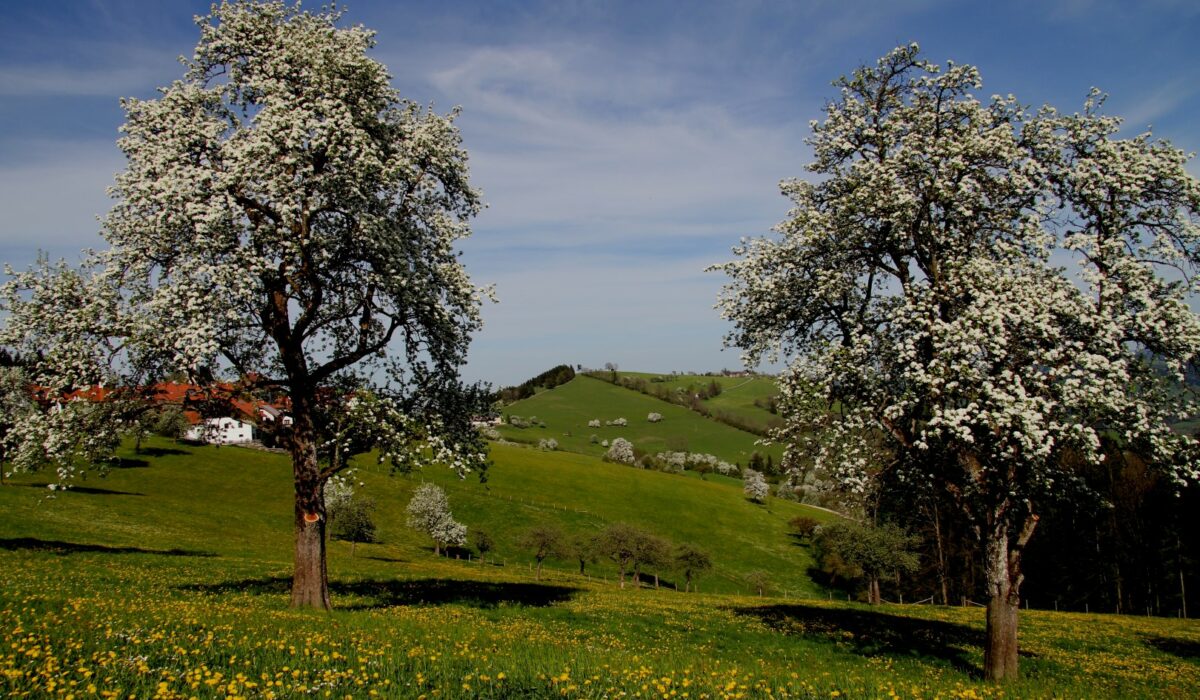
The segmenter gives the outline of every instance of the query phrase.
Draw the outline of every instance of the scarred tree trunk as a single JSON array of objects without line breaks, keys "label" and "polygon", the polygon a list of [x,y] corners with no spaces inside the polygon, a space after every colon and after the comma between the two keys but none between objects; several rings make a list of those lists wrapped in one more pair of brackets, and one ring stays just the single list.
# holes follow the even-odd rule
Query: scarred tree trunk
[{"label": "scarred tree trunk", "polygon": [[326,517],[321,473],[317,460],[315,434],[310,403],[303,398],[293,399],[293,426],[291,450],[293,462],[295,493],[295,544],[294,571],[291,594],[291,607],[299,608],[331,609],[328,587],[325,550],[325,535]]},{"label": "scarred tree trunk", "polygon": [[1022,552],[1038,521],[1037,515],[1029,515],[1015,541],[1010,546],[1010,526],[1004,515],[1007,506],[1001,506],[991,512],[984,542],[984,563],[988,600],[986,611],[986,624],[984,658],[984,676],[989,681],[1006,681],[1018,678],[1018,616],[1020,601],[1020,588],[1023,578],[1020,568]]}]

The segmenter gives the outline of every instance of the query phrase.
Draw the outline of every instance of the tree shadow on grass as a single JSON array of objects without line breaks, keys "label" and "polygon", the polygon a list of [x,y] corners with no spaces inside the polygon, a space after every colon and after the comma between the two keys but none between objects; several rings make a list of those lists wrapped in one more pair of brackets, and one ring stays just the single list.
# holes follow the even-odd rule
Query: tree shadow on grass
[{"label": "tree shadow on grass", "polygon": [[194,454],[190,450],[168,447],[142,447],[136,454],[157,458],[165,456],[186,455]]},{"label": "tree shadow on grass", "polygon": [[1144,636],[1142,642],[1158,650],[1186,660],[1193,660],[1200,659],[1200,641],[1158,636]]},{"label": "tree shadow on grass", "polygon": [[[330,593],[335,596],[351,596],[367,600],[346,605],[334,605],[339,610],[364,610],[403,606],[458,604],[479,608],[494,608],[504,606],[546,607],[567,601],[582,589],[571,587],[530,583],[499,583],[449,579],[389,580],[367,579],[347,582],[330,582]],[[265,577],[209,584],[192,584],[178,587],[183,590],[212,594],[242,593],[261,594],[287,594],[290,590],[291,579],[286,577]]]},{"label": "tree shadow on grass", "polygon": [[0,538],[0,549],[12,551],[45,551],[65,556],[72,553],[150,554],[166,556],[178,556],[210,558],[219,556],[216,553],[183,549],[157,550],[134,547],[117,547],[104,545],[88,544],[25,537],[23,538]]},{"label": "tree shadow on grass", "polygon": [[[144,496],[145,494],[138,492],[131,492],[102,488],[72,485],[63,491],[67,492],[94,495],[135,496]],[[38,482],[20,484],[20,486],[31,488],[48,489],[50,483]]]},{"label": "tree shadow on grass", "polygon": [[[982,670],[968,660],[968,647],[982,648],[985,641],[983,631],[966,626],[942,621],[921,619],[868,610],[824,607],[795,604],[733,609],[737,614],[755,617],[780,633],[823,638],[863,656],[926,657],[948,662],[954,668],[975,678],[982,678]],[[1024,657],[1031,654],[1020,652]]]}]

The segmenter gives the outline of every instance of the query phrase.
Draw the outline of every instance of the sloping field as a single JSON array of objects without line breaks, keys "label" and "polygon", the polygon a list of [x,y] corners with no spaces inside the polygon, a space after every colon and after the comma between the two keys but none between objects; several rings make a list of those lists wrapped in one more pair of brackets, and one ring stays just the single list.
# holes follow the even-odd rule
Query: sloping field
[{"label": "sloping field", "polygon": [[[585,457],[498,447],[488,487],[435,470],[413,477],[392,477],[366,469],[359,473],[377,504],[382,543],[360,546],[354,558],[346,542],[332,542],[330,560],[333,613],[287,610],[291,547],[289,467],[284,457],[234,448],[185,447],[154,440],[148,454],[133,456],[125,467],[48,501],[37,476],[19,476],[0,490],[0,695],[7,697],[268,698],[290,697],[517,698],[705,697],[710,698],[1070,697],[1191,698],[1200,696],[1200,626],[1195,621],[1021,611],[1022,679],[1000,687],[980,682],[984,617],[980,609],[887,605],[876,607],[781,594],[789,566],[802,566],[771,533],[797,506],[747,507],[729,486],[598,463]],[[767,598],[627,588],[556,567],[539,582],[517,561],[512,542],[524,524],[556,518],[567,528],[587,532],[603,515],[622,518],[682,539],[699,533],[729,573],[751,562],[768,566],[778,587]],[[456,515],[469,525],[493,530],[504,566],[438,557],[398,519],[407,495],[422,477],[447,483]],[[701,580],[705,591],[721,586],[720,575]]]},{"label": "sloping field", "polygon": [[[506,407],[503,413],[527,418],[534,416],[546,424],[545,428],[536,427],[521,429],[503,426],[500,431],[507,439],[536,444],[540,439],[552,438],[558,441],[560,449],[595,456],[602,456],[607,448],[591,441],[592,434],[600,441],[621,437],[631,441],[636,447],[648,453],[667,451],[683,451],[713,454],[727,461],[745,465],[753,451],[769,454],[778,462],[782,452],[780,446],[756,446],[757,436],[708,419],[688,409],[587,376],[578,376],[572,381]],[[627,427],[604,426],[605,422],[622,417],[628,419]],[[651,424],[646,417],[652,412],[661,413],[663,421]],[[588,427],[589,420],[600,420],[601,428]]]},{"label": "sloping field", "polygon": [[631,372],[618,372],[618,376],[644,379],[653,386],[690,394],[714,382],[721,387],[721,394],[700,401],[713,414],[723,413],[764,430],[780,422],[780,417],[755,403],[757,401],[764,402],[779,392],[773,377],[758,376],[746,377],[713,376],[684,374],[678,375]]}]

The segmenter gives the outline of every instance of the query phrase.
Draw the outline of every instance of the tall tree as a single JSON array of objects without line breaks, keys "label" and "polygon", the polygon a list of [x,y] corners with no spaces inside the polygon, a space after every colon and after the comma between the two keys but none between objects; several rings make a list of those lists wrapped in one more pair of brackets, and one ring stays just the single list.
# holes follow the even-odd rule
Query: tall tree
[{"label": "tall tree", "polygon": [[[480,207],[479,195],[468,183],[467,156],[453,122],[456,112],[442,117],[400,97],[384,66],[368,56],[375,34],[363,27],[341,27],[338,9],[311,13],[278,1],[258,3],[223,2],[198,21],[201,36],[182,79],[162,89],[155,100],[123,100],[126,119],[119,144],[128,161],[111,191],[117,202],[102,226],[109,248],[90,257],[85,274],[63,277],[45,269],[20,275],[5,289],[9,320],[1,341],[24,353],[37,348],[46,352],[38,383],[67,389],[96,382],[135,384],[178,369],[202,384],[223,373],[246,378],[252,387],[287,394],[293,422],[288,438],[294,475],[295,568],[290,602],[297,607],[329,608],[325,553],[324,484],[346,461],[318,462],[320,402],[345,398],[332,386],[350,372],[386,381],[380,390],[357,394],[360,410],[373,410],[374,442],[398,465],[424,456],[464,472],[481,463],[481,449],[468,424],[471,409],[457,379],[484,292],[472,286],[453,248]],[[63,289],[62,278],[79,283]]]},{"label": "tall tree", "polygon": [[[789,424],[776,434],[795,452],[806,452],[849,487],[862,489],[879,469],[950,495],[982,546],[988,595],[985,675],[992,680],[1016,677],[1022,551],[1034,534],[1045,499],[1075,478],[1069,464],[1102,460],[1101,435],[1116,435],[1181,482],[1198,476],[1196,443],[1169,430],[1170,416],[1194,412],[1191,396],[1171,389],[1200,351],[1200,322],[1187,306],[1200,256],[1200,184],[1185,171],[1186,154],[1147,135],[1119,140],[1120,119],[1101,115],[1102,98],[1094,91],[1081,114],[1062,116],[1049,107],[1032,114],[1012,97],[975,98],[981,78],[973,66],[929,64],[911,44],[836,82],[840,92],[810,136],[817,182],[787,181],[781,187],[795,206],[775,237],[746,240],[734,250],[740,259],[718,266],[732,278],[720,298],[723,313],[736,324],[728,342],[745,348],[748,363],[783,352],[795,358],[780,382]],[[1070,259],[1078,277],[1059,264]]]}]

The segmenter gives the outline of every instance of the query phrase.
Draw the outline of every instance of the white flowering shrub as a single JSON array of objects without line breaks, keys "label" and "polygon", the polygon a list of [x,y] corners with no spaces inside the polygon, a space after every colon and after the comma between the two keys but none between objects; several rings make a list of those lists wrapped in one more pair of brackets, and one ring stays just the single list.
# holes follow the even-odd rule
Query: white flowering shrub
[{"label": "white flowering shrub", "polygon": [[632,443],[624,438],[616,438],[612,442],[605,454],[605,459],[612,462],[631,465],[635,463],[636,459]]},{"label": "white flowering shrub", "polygon": [[605,422],[606,426],[615,427],[625,427],[628,423],[627,419],[623,417],[621,417],[611,420]]},{"label": "white flowering shrub", "polygon": [[480,429],[480,433],[485,439],[493,441],[500,441],[503,437],[501,433],[493,427],[485,426]]},{"label": "white flowering shrub", "polygon": [[598,419],[589,420],[587,424],[589,428],[599,428],[601,425],[601,421]]},{"label": "white flowering shrub", "polygon": [[601,446],[606,448],[609,447],[609,440],[605,439],[601,441]]},{"label": "white flowering shrub", "polygon": [[650,412],[647,417],[648,422],[653,423],[659,422],[663,420],[663,416],[659,413],[655,412]]},{"label": "white flowering shrub", "polygon": [[1012,96],[979,100],[982,78],[972,65],[931,65],[912,44],[840,80],[840,95],[813,126],[811,177],[782,183],[793,207],[774,237],[745,240],[734,250],[739,259],[716,267],[731,278],[718,304],[735,326],[727,341],[744,349],[747,363],[782,354],[796,358],[779,380],[786,424],[773,437],[851,490],[864,490],[878,477],[935,488],[980,532],[989,605],[985,676],[999,680],[1017,675],[1017,620],[1022,553],[1037,527],[1040,511],[1076,479],[1070,465],[1102,461],[1101,438],[1115,436],[1179,483],[1200,478],[1200,451],[1193,439],[1171,432],[1171,418],[1198,412],[1194,396],[1173,389],[1200,354],[1200,323],[1190,304],[1200,282],[1200,184],[1185,168],[1190,156],[1148,134],[1119,139],[1122,120],[1102,114],[1103,96],[1093,91],[1081,112],[1064,115],[1048,107],[1031,113]]},{"label": "white flowering shrub", "polygon": [[559,445],[556,439],[552,438],[548,438],[544,439],[540,439],[538,445],[539,449],[549,451],[553,451],[558,449]]},{"label": "white flowering shrub", "polygon": [[406,508],[408,527],[427,534],[435,541],[435,554],[440,554],[442,549],[447,546],[461,546],[466,543],[467,528],[453,519],[444,490],[432,483],[422,483],[415,491]]},{"label": "white flowering shrub", "polygon": [[763,474],[752,469],[743,469],[744,494],[750,500],[757,503],[764,503],[769,495],[770,488]]}]

